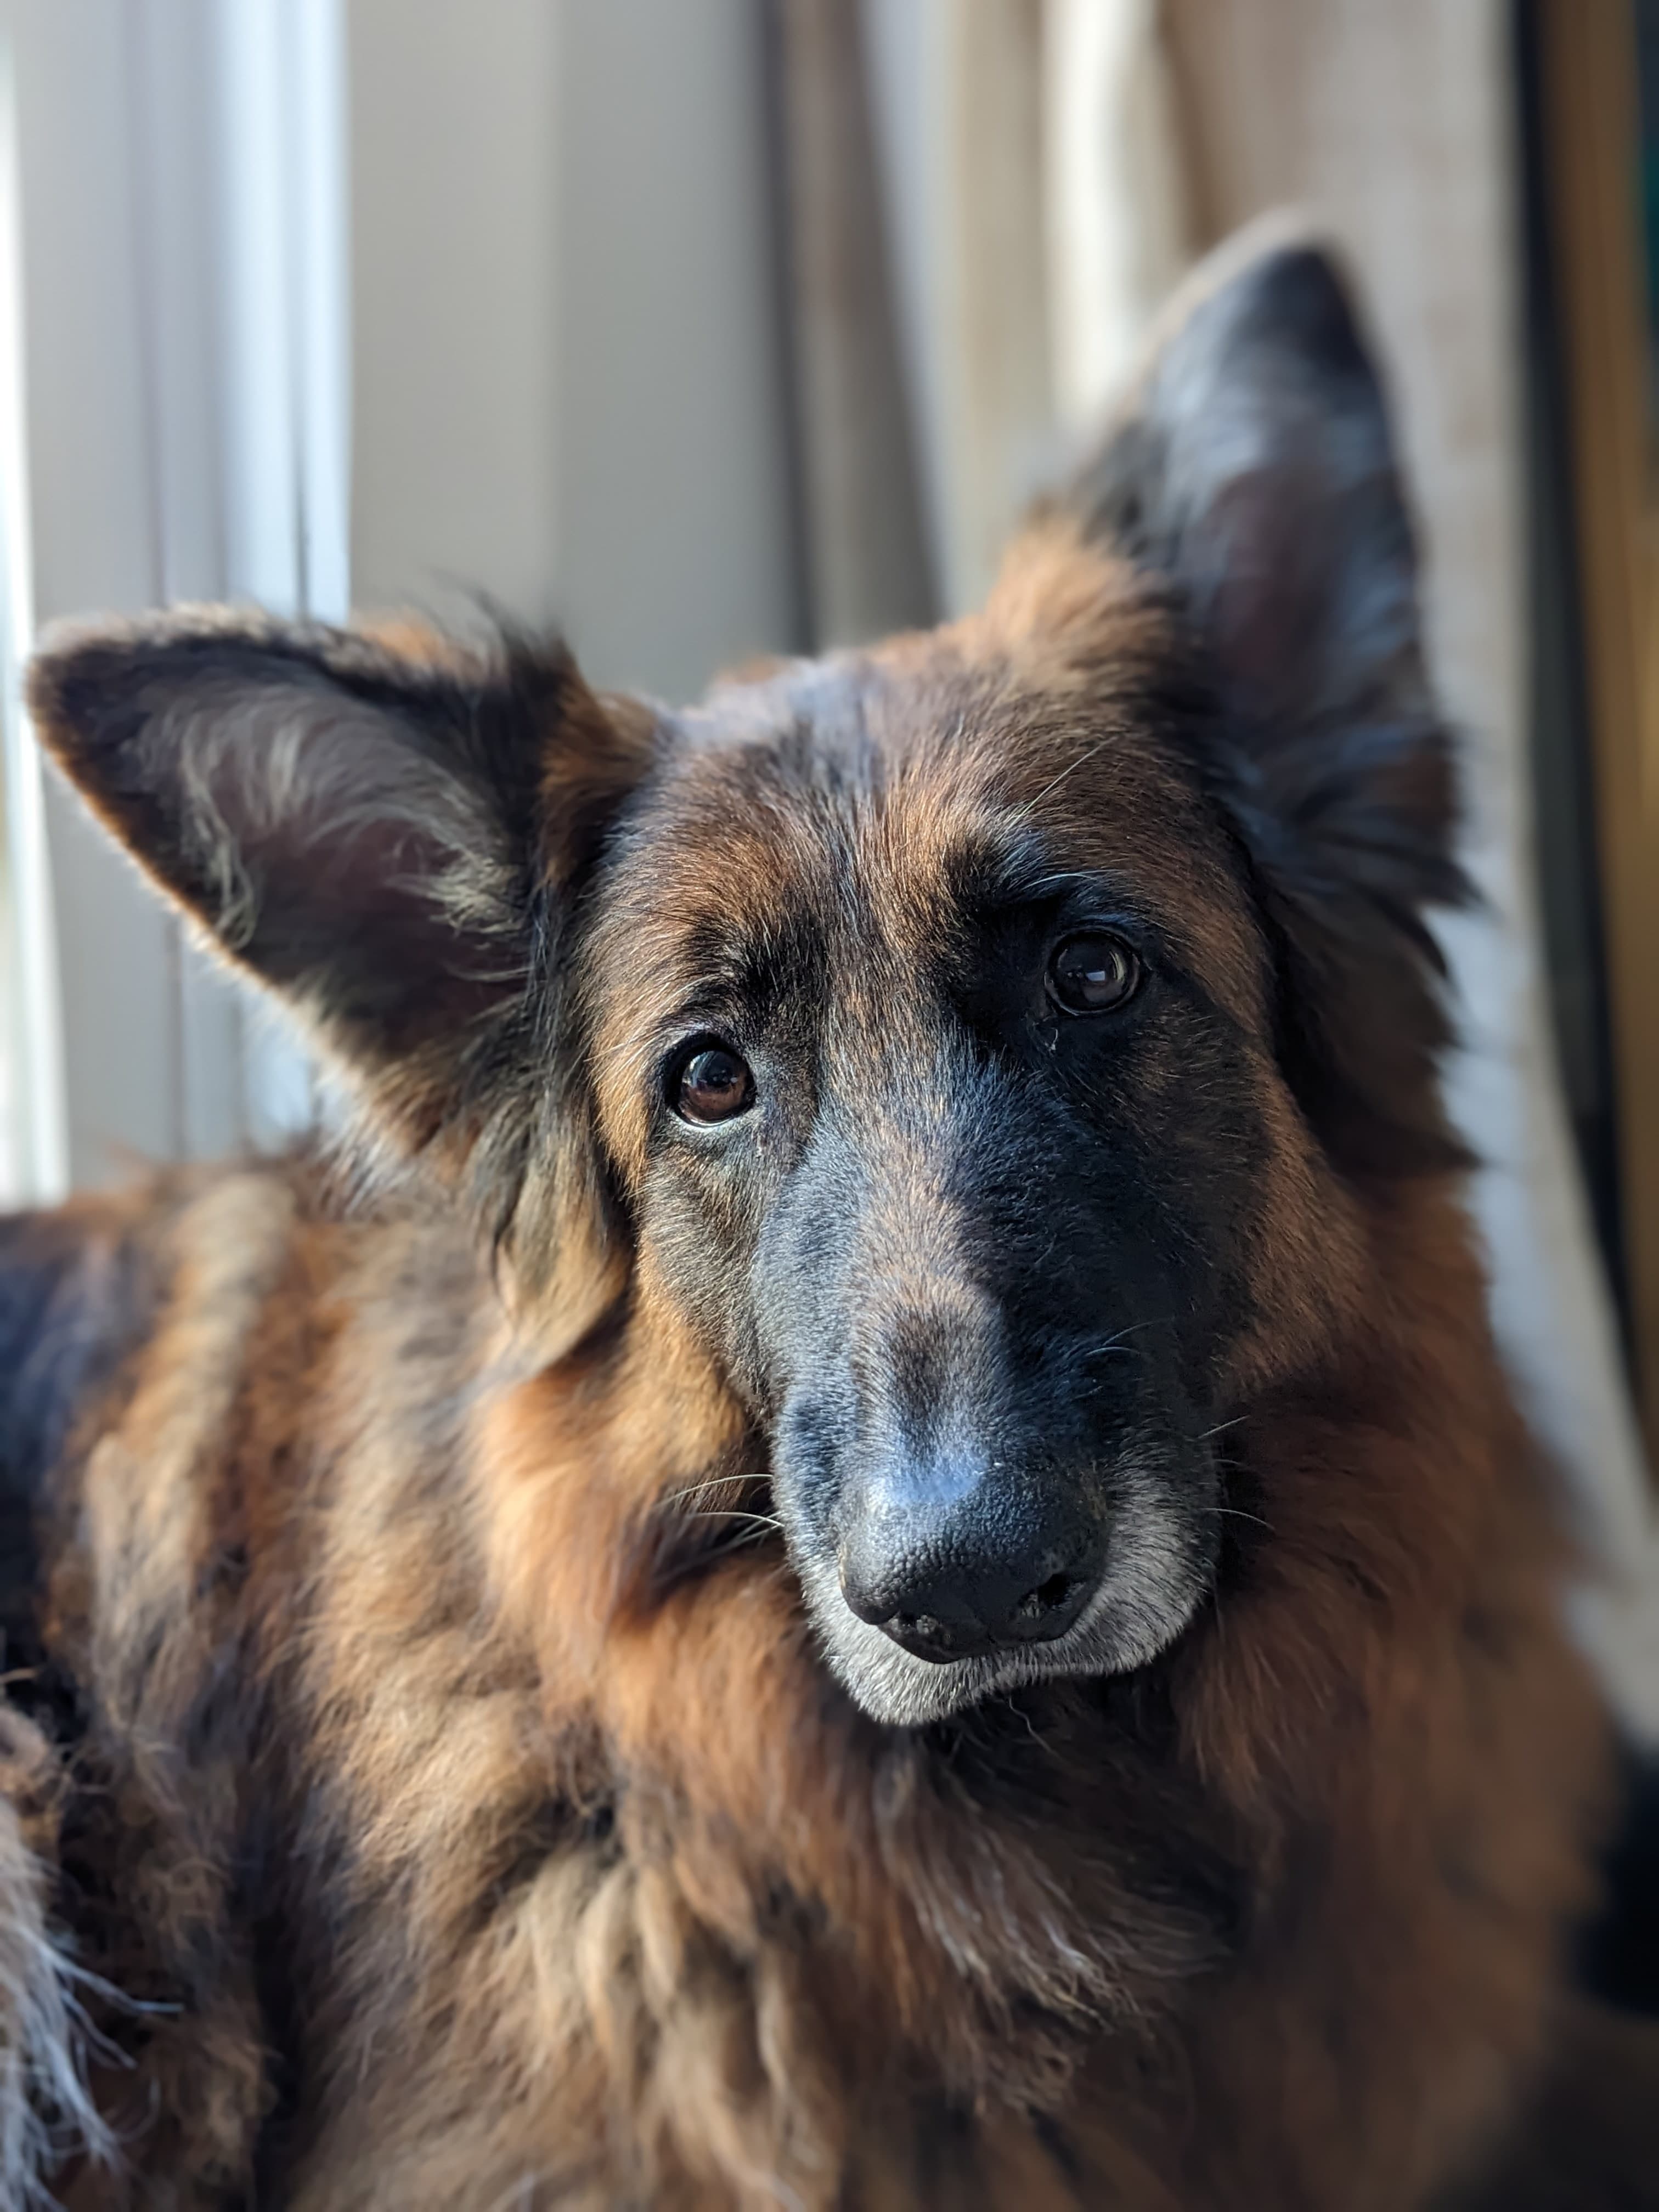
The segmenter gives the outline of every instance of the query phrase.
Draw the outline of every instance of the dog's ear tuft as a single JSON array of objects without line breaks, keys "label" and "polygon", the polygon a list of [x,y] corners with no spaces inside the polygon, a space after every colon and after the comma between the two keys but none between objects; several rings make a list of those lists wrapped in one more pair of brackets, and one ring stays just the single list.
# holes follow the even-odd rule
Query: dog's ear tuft
[{"label": "dog's ear tuft", "polygon": [[258,615],[191,610],[127,625],[65,629],[49,637],[29,674],[29,702],[45,744],[109,828],[228,958],[290,1005],[356,1082],[379,1126],[403,1150],[463,1157],[547,1030],[546,995],[571,902],[610,820],[651,762],[649,720],[626,720],[589,692],[562,649],[507,640],[489,649],[464,650],[427,635],[357,633],[282,624]]},{"label": "dog's ear tuft", "polygon": [[1415,550],[1382,393],[1341,277],[1326,250],[1280,234],[1264,250],[1247,236],[1216,258],[1172,306],[1146,368],[1100,453],[1073,483],[1068,502],[1087,534],[1169,581],[1206,673],[1213,709],[1198,718],[1199,764],[1226,811],[1251,864],[1285,965],[1285,1058],[1310,1112],[1337,1152],[1363,1170],[1449,1164],[1458,1154],[1444,1132],[1433,1074],[1447,1030],[1425,911],[1468,896],[1458,860],[1455,763],[1425,676],[1419,620]]}]

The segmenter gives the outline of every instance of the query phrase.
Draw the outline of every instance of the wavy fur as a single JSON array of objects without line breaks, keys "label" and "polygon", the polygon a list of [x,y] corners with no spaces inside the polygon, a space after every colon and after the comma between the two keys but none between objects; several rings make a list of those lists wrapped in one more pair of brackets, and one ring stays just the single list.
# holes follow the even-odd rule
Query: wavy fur
[{"label": "wavy fur", "polygon": [[[1607,1790],[1605,1717],[1559,1619],[1567,1559],[1553,1491],[1499,1368],[1434,1066],[1447,1027],[1422,910],[1458,890],[1449,756],[1421,675],[1410,544],[1380,396],[1329,264],[1304,246],[1273,253],[1187,313],[1094,470],[1020,541],[986,611],[945,630],[730,684],[681,717],[593,697],[556,649],[319,632],[201,611],[58,640],[35,665],[31,696],[47,745],[165,891],[301,1018],[357,1087],[379,1174],[300,1152],[12,1224],[0,1241],[0,1351],[31,1715],[69,1777],[50,1855],[0,1845],[16,2002],[0,2029],[0,2140],[39,2171],[54,2107],[87,2126],[51,1927],[89,1972],[97,2119],[124,2147],[115,2176],[66,2156],[52,2181],[65,2204],[197,2212],[498,2212],[498,2208],[1401,2212],[1540,2195],[1587,2079],[1649,2081],[1646,2046],[1568,2005],[1568,1957]],[[1015,1662],[925,1658],[852,1614],[837,1548],[879,1449],[905,1478],[948,1430],[998,1508],[1058,1497],[1109,1547],[1092,1609]],[[1061,1022],[1042,978],[1066,931],[1132,933],[1146,985],[1118,1024]],[[675,1117],[677,1068],[712,1033],[757,1067],[753,1113],[722,1135]]]}]

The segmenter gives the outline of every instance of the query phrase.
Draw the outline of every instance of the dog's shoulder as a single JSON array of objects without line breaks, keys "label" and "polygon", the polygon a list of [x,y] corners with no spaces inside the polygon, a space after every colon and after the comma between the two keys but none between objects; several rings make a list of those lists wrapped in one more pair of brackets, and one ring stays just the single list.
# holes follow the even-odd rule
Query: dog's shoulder
[{"label": "dog's shoulder", "polygon": [[216,1364],[222,1387],[242,1346],[248,1309],[267,1297],[300,1223],[324,1204],[316,1164],[298,1153],[290,1158],[225,1170],[164,1171],[115,1192],[87,1194],[59,1206],[0,1215],[0,1620],[9,1664],[32,1663],[44,1549],[52,1524],[74,1510],[77,1466],[92,1439],[120,1419],[123,1407],[170,1368],[201,1385]]},{"label": "dog's shoulder", "polygon": [[10,1665],[28,1654],[32,1645],[39,1575],[39,1527],[50,1478],[85,1411],[107,1390],[152,1322],[161,1285],[161,1225],[168,1202],[159,1189],[118,1198],[85,1198],[57,1208],[14,1213],[0,1218],[0,1626]]},{"label": "dog's shoulder", "polygon": [[155,1244],[144,1237],[143,1212],[131,1205],[94,1199],[51,1210],[15,1213],[0,1219],[0,1486],[9,1508],[33,1498],[61,1451],[77,1407],[141,1332],[154,1304]]}]

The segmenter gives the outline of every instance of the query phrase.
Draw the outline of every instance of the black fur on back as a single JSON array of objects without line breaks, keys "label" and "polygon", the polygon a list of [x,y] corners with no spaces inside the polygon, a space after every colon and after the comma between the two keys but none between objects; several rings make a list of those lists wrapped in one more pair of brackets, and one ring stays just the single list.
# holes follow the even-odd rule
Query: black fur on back
[{"label": "black fur on back", "polygon": [[59,1460],[77,1412],[95,1396],[139,1333],[150,1303],[149,1261],[129,1242],[112,1235],[101,1218],[73,1210],[0,1217],[0,1653],[10,1695],[27,1711],[50,1700],[50,1687],[35,1674],[42,1662],[38,1618],[41,1595],[40,1519],[47,1477]]}]

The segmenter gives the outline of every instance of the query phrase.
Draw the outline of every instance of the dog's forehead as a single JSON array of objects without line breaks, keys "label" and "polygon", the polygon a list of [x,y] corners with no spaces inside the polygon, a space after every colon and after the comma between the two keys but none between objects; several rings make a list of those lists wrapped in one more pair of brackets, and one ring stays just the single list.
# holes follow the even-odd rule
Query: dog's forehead
[{"label": "dog's forehead", "polygon": [[702,706],[675,719],[670,762],[631,838],[625,872],[629,900],[651,899],[665,938],[706,948],[715,933],[769,935],[793,914],[816,914],[821,926],[896,937],[931,927],[988,890],[1065,874],[1097,876],[1218,949],[1238,904],[1223,840],[1143,665],[1127,671],[1105,663],[1082,682],[1070,665],[976,651],[971,629],[958,629],[777,668],[758,679],[719,685]]},{"label": "dog's forehead", "polygon": [[836,1006],[928,1003],[938,957],[960,957],[959,919],[988,890],[1066,876],[1103,887],[1103,903],[1145,914],[1214,997],[1245,1011],[1265,1005],[1261,944],[1225,837],[1169,725],[1154,666],[1054,665],[1045,654],[984,650],[976,626],[965,625],[717,687],[703,706],[671,721],[664,760],[614,848],[593,912],[586,970],[600,1107],[619,1158],[643,1161],[647,1100],[675,1039],[708,1027],[747,1038],[752,1017],[823,1024]]}]

